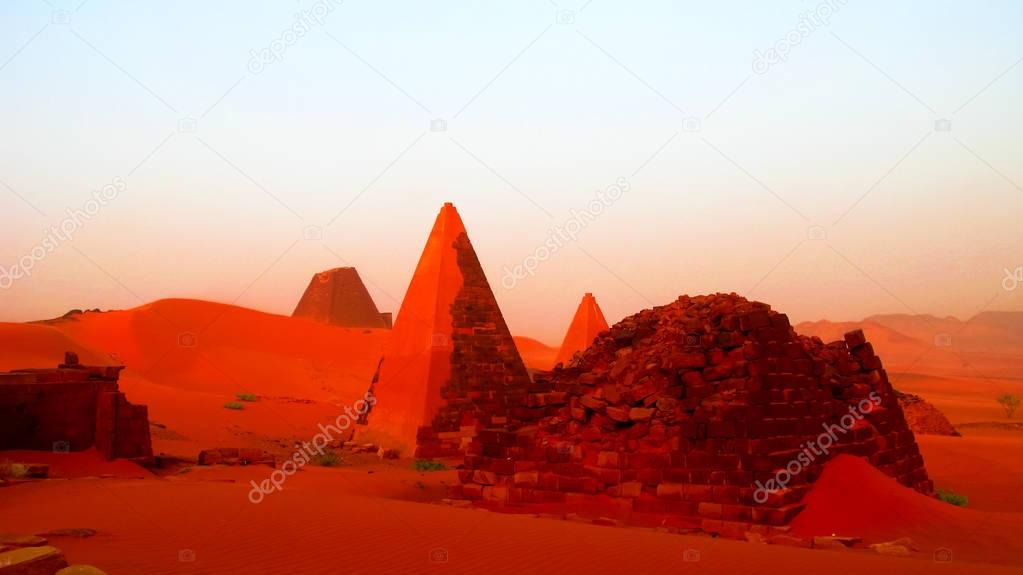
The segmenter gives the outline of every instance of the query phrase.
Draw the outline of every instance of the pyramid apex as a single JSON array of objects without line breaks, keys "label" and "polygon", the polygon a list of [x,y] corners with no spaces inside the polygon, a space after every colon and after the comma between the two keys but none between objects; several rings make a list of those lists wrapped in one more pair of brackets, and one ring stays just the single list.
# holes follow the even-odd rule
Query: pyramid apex
[{"label": "pyramid apex", "polygon": [[556,358],[555,363],[567,364],[576,352],[583,350],[590,346],[596,336],[609,327],[600,308],[591,292],[586,292],[577,309]]}]

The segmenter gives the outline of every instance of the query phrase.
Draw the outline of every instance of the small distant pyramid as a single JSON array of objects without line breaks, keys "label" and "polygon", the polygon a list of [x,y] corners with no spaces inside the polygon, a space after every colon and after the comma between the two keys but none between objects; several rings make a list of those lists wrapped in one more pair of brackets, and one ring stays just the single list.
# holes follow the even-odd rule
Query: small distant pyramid
[{"label": "small distant pyramid", "polygon": [[341,267],[318,273],[314,275],[291,316],[309,318],[321,323],[345,327],[390,328],[390,314],[381,314],[375,304],[355,268],[351,267]]},{"label": "small distant pyramid", "polygon": [[508,395],[524,396],[530,384],[530,379],[458,213],[452,203],[445,203],[438,215],[401,306],[372,390],[377,401],[367,418],[367,433],[381,444],[418,457],[435,457],[459,455],[469,443],[477,428],[503,422],[508,414]]},{"label": "small distant pyramid", "polygon": [[555,365],[561,363],[567,366],[575,353],[589,347],[600,332],[608,330],[609,326],[592,293],[586,293],[579,305],[561,346],[560,350],[555,361]]}]

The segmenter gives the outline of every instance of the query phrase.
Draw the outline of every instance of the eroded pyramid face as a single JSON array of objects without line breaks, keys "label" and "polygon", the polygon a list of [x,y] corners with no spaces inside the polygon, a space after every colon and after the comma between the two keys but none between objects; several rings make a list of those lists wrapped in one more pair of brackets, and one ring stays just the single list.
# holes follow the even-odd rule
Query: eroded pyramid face
[{"label": "eroded pyramid face", "polygon": [[529,384],[528,375],[458,213],[452,204],[445,204],[437,218],[405,296],[373,387],[376,403],[368,418],[369,426],[365,435],[387,446],[424,458],[460,454],[479,427],[503,422],[507,415],[508,395],[524,397]]}]

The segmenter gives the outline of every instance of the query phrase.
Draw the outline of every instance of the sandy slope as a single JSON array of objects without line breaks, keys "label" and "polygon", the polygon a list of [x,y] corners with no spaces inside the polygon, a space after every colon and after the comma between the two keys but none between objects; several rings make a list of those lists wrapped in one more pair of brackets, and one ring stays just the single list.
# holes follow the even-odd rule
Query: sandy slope
[{"label": "sandy slope", "polygon": [[[792,532],[804,536],[836,534],[862,536],[867,543],[910,537],[921,550],[931,552],[938,549],[951,549],[958,560],[977,562],[1019,565],[1023,545],[1016,535],[1023,526],[1023,515],[1016,513],[995,513],[957,507],[923,495],[901,486],[862,459],[850,456],[840,456],[827,465],[824,472],[804,501],[808,507],[792,522]],[[1019,469],[1014,470],[1018,478]]]}]

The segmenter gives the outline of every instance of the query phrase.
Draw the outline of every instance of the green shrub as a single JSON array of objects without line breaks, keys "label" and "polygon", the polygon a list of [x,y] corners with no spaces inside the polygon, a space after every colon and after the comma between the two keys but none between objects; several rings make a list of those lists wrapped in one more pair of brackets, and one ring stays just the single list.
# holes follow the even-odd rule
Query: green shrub
[{"label": "green shrub", "polygon": [[964,495],[958,494],[951,491],[941,489],[937,489],[936,494],[937,498],[944,502],[961,507],[966,507],[968,503],[968,498]]},{"label": "green shrub", "polygon": [[1015,412],[1021,403],[1021,399],[1017,395],[1006,393],[997,397],[996,400],[1001,406],[1005,412],[1007,418],[1012,418]]},{"label": "green shrub", "polygon": [[239,402],[226,402],[223,407],[227,409],[236,410],[244,410],[244,405]]},{"label": "green shrub", "polygon": [[240,392],[236,394],[236,398],[241,401],[246,402],[254,402],[258,400],[258,396],[256,394],[248,392]]},{"label": "green shrub", "polygon": [[322,453],[314,456],[311,462],[315,465],[326,467],[333,467],[339,465],[342,461],[341,457],[333,450],[328,449]]},{"label": "green shrub", "polygon": [[449,469],[444,463],[436,461],[430,460],[417,459],[414,462],[413,466],[415,470],[423,472],[443,471]]}]

